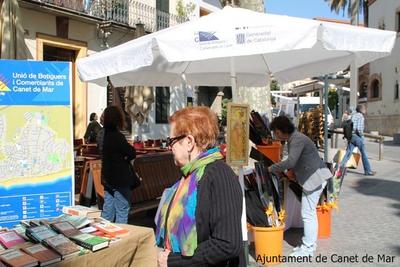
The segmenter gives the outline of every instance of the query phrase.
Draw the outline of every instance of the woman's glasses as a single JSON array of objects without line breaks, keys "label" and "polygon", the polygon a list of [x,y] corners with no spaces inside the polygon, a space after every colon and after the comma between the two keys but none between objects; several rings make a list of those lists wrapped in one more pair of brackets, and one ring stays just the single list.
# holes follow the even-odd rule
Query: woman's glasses
[{"label": "woman's glasses", "polygon": [[182,139],[186,137],[188,135],[179,135],[181,136],[173,137],[174,138],[167,137],[166,147],[167,145],[167,147],[171,147],[177,142]]}]

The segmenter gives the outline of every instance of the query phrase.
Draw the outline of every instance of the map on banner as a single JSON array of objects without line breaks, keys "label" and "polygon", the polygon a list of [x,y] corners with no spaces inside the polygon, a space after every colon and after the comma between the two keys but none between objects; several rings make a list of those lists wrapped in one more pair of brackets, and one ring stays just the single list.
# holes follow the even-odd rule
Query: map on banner
[{"label": "map on banner", "polygon": [[61,62],[10,61],[0,61],[0,226],[11,226],[22,220],[41,218],[55,217],[61,214],[63,206],[71,206],[73,199],[73,166],[72,117],[71,103],[70,64]]}]

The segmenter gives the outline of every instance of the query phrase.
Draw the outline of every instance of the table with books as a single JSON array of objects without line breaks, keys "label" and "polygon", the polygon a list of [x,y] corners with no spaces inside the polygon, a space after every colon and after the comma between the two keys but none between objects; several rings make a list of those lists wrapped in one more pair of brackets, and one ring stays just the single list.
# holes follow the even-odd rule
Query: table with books
[{"label": "table with books", "polygon": [[[6,228],[0,229],[0,267],[4,262],[8,266],[22,266],[26,267],[51,265],[60,266],[156,266],[157,251],[155,245],[155,239],[153,229],[149,228],[123,224],[114,224],[97,216],[98,210],[90,214],[90,208],[75,206],[77,207],[64,207],[66,212],[79,213],[86,212],[86,216],[79,216],[64,214],[57,218],[26,221],[22,221],[11,229]],[[88,218],[91,214],[96,217]]]},{"label": "table with books", "polygon": [[122,236],[119,241],[111,243],[109,247],[98,251],[80,256],[67,259],[60,262],[54,266],[69,266],[73,267],[80,266],[116,266],[120,267],[125,266],[144,266],[148,267],[157,266],[157,259],[154,234],[153,229],[131,225],[117,225],[129,231],[126,235]]}]

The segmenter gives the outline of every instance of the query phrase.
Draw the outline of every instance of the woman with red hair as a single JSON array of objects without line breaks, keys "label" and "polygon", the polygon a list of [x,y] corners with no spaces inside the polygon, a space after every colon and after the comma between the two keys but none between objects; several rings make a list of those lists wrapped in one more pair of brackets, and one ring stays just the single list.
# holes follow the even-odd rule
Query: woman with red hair
[{"label": "woman with red hair", "polygon": [[159,247],[164,248],[158,255],[158,266],[162,267],[185,266],[245,266],[242,244],[241,223],[242,201],[242,192],[236,176],[230,167],[221,160],[223,156],[215,145],[218,134],[217,116],[208,107],[189,107],[178,111],[170,117],[170,138],[168,138],[168,146],[173,152],[175,164],[180,167],[183,175],[179,181],[166,191],[165,200],[161,208],[160,215],[157,219],[156,240]]}]

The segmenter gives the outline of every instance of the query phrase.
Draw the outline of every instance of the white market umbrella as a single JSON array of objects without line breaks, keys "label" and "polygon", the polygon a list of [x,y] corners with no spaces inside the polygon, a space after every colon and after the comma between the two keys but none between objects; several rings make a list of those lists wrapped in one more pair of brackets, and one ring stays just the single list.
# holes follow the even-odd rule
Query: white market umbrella
[{"label": "white market umbrella", "polygon": [[280,82],[288,82],[306,77],[317,76],[338,71],[347,68],[354,60],[358,67],[375,60],[390,55],[397,34],[394,32],[285,16],[260,13],[244,9],[227,7],[222,10],[194,20],[147,35],[82,59],[78,60],[78,71],[82,81],[90,81],[102,85],[106,84],[105,76],[109,76],[115,86],[137,85],[158,86],[167,86],[180,85],[184,73],[188,84],[210,86],[230,86],[232,73],[237,79],[237,84],[241,86],[266,86],[269,74],[273,74]]},{"label": "white market umbrella", "polygon": [[[139,85],[150,86],[172,86],[181,84],[183,74],[187,83],[191,85],[216,86],[231,86],[235,96],[236,84],[242,86],[265,86],[271,73],[281,82],[288,82],[306,77],[317,76],[345,69],[353,62],[359,67],[367,63],[389,55],[394,45],[396,33],[387,31],[285,16],[259,13],[244,9],[227,7],[222,10],[203,17],[197,20],[191,21],[150,34],[77,61],[79,75],[83,81],[90,81],[102,85],[107,83],[105,77],[109,76],[115,86]],[[244,221],[245,215],[245,204],[242,219],[244,240],[247,240]],[[240,179],[243,187],[243,168]]]}]

